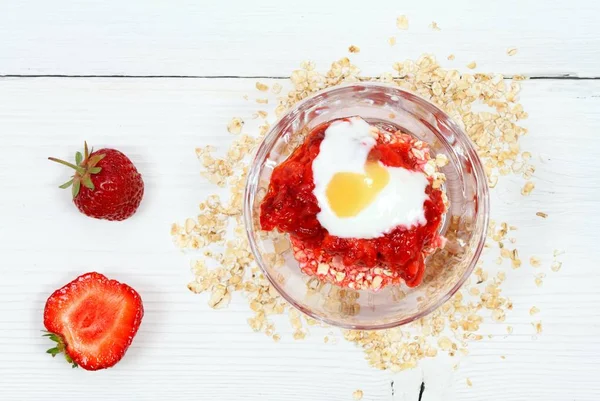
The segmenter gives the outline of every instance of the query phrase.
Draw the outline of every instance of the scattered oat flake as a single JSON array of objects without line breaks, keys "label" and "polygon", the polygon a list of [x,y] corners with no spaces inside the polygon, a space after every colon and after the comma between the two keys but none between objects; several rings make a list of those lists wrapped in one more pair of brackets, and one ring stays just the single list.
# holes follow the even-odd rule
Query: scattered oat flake
[{"label": "scattered oat flake", "polygon": [[502,322],[504,321],[506,316],[504,310],[500,308],[499,309],[495,309],[492,313],[492,319],[497,322]]},{"label": "scattered oat flake", "polygon": [[447,59],[450,61],[453,61],[455,59],[455,55],[453,54],[449,54],[451,55],[448,55]]},{"label": "scattered oat flake", "polygon": [[543,329],[542,326],[542,322],[540,321],[535,321],[537,322],[532,322],[532,326],[534,327],[537,334],[541,334]]},{"label": "scattered oat flake", "polygon": [[541,266],[541,261],[538,257],[532,256],[531,256],[529,260],[529,262],[531,266],[536,268]]},{"label": "scattered oat flake", "polygon": [[[214,147],[206,146],[198,148],[196,153],[203,168],[202,175],[216,185],[229,189],[229,195],[210,195],[201,201],[197,215],[190,217],[194,222],[186,231],[186,221],[171,227],[172,238],[177,248],[197,250],[199,255],[191,264],[193,279],[187,286],[193,293],[203,294],[213,308],[226,307],[234,293],[241,294],[248,304],[248,324],[252,331],[263,333],[276,341],[280,339],[273,320],[279,315],[288,316],[294,339],[302,340],[309,334],[308,327],[321,324],[311,319],[307,319],[283,299],[258,268],[248,243],[242,217],[245,184],[251,155],[271,127],[264,120],[262,125],[248,133],[237,135],[224,156],[216,155]],[[424,55],[415,60],[400,61],[393,64],[393,71],[385,72],[378,78],[361,76],[359,68],[346,57],[335,60],[324,73],[318,70],[313,62],[305,62],[290,75],[290,90],[281,94],[273,108],[276,115],[280,116],[300,101],[323,89],[359,81],[380,81],[411,91],[435,103],[456,121],[473,142],[482,162],[491,187],[507,174],[532,175],[535,170],[530,164],[531,155],[521,149],[519,139],[528,132],[520,124],[527,114],[518,100],[520,86],[513,81],[508,85],[501,74],[466,73],[443,69],[432,55]],[[483,323],[508,320],[514,304],[503,292],[502,285],[508,275],[492,273],[480,260],[471,279],[439,309],[415,322],[398,328],[378,331],[341,330],[342,337],[362,349],[369,364],[374,368],[396,372],[417,367],[421,360],[444,354],[455,356],[468,353],[468,344],[488,338],[480,332]],[[508,232],[517,228],[505,222],[490,222],[486,247],[493,245],[516,267],[521,264],[518,252],[507,248]],[[349,315],[359,313],[356,292],[327,287],[334,302],[328,307]],[[265,255],[270,264],[282,265],[292,249],[288,242],[275,245],[275,252]],[[460,215],[449,221],[449,226],[458,233],[469,230],[472,222]],[[427,266],[433,277],[436,271],[447,271],[445,264],[434,261]],[[408,296],[400,287],[394,287],[391,295],[396,302]],[[307,281],[308,291],[322,291],[320,280]],[[492,110],[476,112],[474,106],[481,102]],[[327,343],[334,344],[339,341],[332,331],[328,336]],[[282,86],[277,82],[270,88],[273,93],[282,92]],[[449,248],[443,252],[463,252],[463,247]],[[446,163],[442,158],[430,161],[436,166]],[[337,271],[328,271],[334,280],[338,279]],[[370,286],[379,283],[370,279]]]},{"label": "scattered oat flake", "polygon": [[498,176],[496,175],[490,175],[488,178],[489,187],[494,189],[497,184],[498,180]]},{"label": "scattered oat flake", "polygon": [[475,61],[473,61],[468,64],[467,65],[466,67],[470,69],[474,69],[478,66],[477,65]]},{"label": "scattered oat flake", "polygon": [[239,134],[241,131],[244,124],[244,122],[241,118],[237,117],[234,117],[229,123],[227,126],[228,131],[233,134]]},{"label": "scattered oat flake", "polygon": [[504,360],[507,358],[503,355],[501,355],[500,358]]},{"label": "scattered oat flake", "polygon": [[357,46],[351,45],[348,49],[349,52],[352,53],[358,53],[360,52],[360,48]]},{"label": "scattered oat flake", "polygon": [[189,218],[185,220],[185,230],[187,234],[190,234],[194,229],[196,225],[195,221],[193,219]]},{"label": "scattered oat flake", "polygon": [[542,218],[547,218],[548,216],[549,215],[543,212],[536,212],[536,215]]},{"label": "scattered oat flake", "polygon": [[408,17],[407,19],[406,15],[402,15],[397,17],[396,24],[398,28],[399,29],[403,30],[407,30],[409,26]]},{"label": "scattered oat flake", "polygon": [[282,89],[282,85],[276,82],[272,85],[271,90],[274,94],[278,94],[280,93]]},{"label": "scattered oat flake", "polygon": [[544,273],[540,273],[536,275],[534,281],[537,287],[541,287],[543,284],[543,279],[545,278],[546,274]]},{"label": "scattered oat flake", "polygon": [[260,82],[256,82],[256,89],[258,89],[260,91],[264,92],[269,90],[269,86],[265,84]]},{"label": "scattered oat flake", "polygon": [[526,182],[521,191],[521,193],[523,196],[527,196],[532,192],[535,187],[535,185],[533,182],[529,181],[527,182]]},{"label": "scattered oat flake", "polygon": [[388,42],[390,46],[394,46],[396,43],[396,38],[395,36],[391,36],[388,40]]},{"label": "scattered oat flake", "polygon": [[270,126],[266,121],[265,123],[259,126],[259,133],[262,135],[266,134],[268,131],[270,127]]},{"label": "scattered oat flake", "polygon": [[358,389],[353,392],[353,398],[356,400],[361,400],[363,397],[363,391],[359,389]]},{"label": "scattered oat flake", "polygon": [[438,341],[438,343],[439,347],[443,350],[447,350],[451,348],[452,344],[452,341],[447,337],[441,337]]},{"label": "scattered oat flake", "polygon": [[441,30],[438,25],[435,21],[432,21],[430,25],[429,26],[432,30],[436,31],[440,31]]},{"label": "scattered oat flake", "polygon": [[293,334],[293,338],[296,340],[300,340],[305,338],[306,336],[306,332],[300,329],[297,329]]},{"label": "scattered oat flake", "polygon": [[518,52],[517,48],[511,47],[513,48],[508,48],[507,51],[507,55],[510,56],[514,56]]},{"label": "scattered oat flake", "polygon": [[553,272],[557,272],[561,269],[562,265],[562,262],[556,261],[554,261],[551,265],[551,269]]},{"label": "scattered oat flake", "polygon": [[472,382],[469,377],[468,379],[467,377],[466,382],[467,386],[472,387]]},{"label": "scattered oat flake", "polygon": [[256,101],[257,103],[262,104],[268,104],[268,99],[266,98],[257,98]]},{"label": "scattered oat flake", "polygon": [[530,308],[529,313],[529,314],[533,316],[534,315],[540,312],[540,309],[534,306]]}]

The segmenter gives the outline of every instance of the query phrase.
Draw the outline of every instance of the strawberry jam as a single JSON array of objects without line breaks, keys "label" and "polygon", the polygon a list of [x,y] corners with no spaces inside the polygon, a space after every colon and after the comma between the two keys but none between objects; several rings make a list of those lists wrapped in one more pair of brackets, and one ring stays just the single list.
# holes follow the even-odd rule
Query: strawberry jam
[{"label": "strawberry jam", "polygon": [[[315,128],[287,160],[275,168],[272,174],[268,191],[261,205],[260,222],[262,229],[268,231],[276,230],[289,234],[295,249],[303,249],[302,255],[314,255],[313,265],[335,261],[345,269],[345,285],[354,288],[350,272],[359,271],[368,273],[376,268],[388,270],[390,276],[398,277],[411,287],[417,286],[422,280],[425,266],[424,259],[443,243],[438,230],[446,209],[442,190],[433,187],[433,178],[427,177],[429,183],[425,188],[426,199],[423,203],[424,224],[394,227],[376,238],[343,238],[332,235],[321,225],[317,216],[321,209],[314,193],[313,170],[312,165],[319,152],[327,129],[332,122],[328,122]],[[402,132],[388,132],[380,130],[376,144],[369,151],[368,158],[389,167],[399,167],[420,173],[429,159],[429,151],[423,143]]]}]

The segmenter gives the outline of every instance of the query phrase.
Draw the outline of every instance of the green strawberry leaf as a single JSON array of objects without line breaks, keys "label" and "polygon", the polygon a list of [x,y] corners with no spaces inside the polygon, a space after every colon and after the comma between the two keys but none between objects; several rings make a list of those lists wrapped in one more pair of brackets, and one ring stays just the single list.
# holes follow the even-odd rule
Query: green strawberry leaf
[{"label": "green strawberry leaf", "polygon": [[59,354],[64,352],[64,355],[67,362],[71,364],[74,369],[78,366],[76,362],[75,363],[68,353],[67,353],[65,344],[62,338],[57,334],[49,332],[46,332],[46,334],[43,334],[43,337],[47,337],[53,341],[56,342],[56,346],[47,350],[46,352],[54,357]]},{"label": "green strawberry leaf", "polygon": [[72,179],[67,182],[59,186],[59,188],[64,189],[65,189],[72,185],[74,180],[75,179]]},{"label": "green strawberry leaf", "polygon": [[80,190],[81,181],[79,180],[75,180],[73,183],[72,194],[74,199],[77,196]]},{"label": "green strawberry leaf", "polygon": [[88,166],[91,167],[95,167],[98,162],[102,160],[105,156],[105,154],[96,154],[90,158],[88,162]]},{"label": "green strawberry leaf", "polygon": [[84,186],[89,189],[92,190],[96,189],[89,175],[85,175],[82,181]]}]

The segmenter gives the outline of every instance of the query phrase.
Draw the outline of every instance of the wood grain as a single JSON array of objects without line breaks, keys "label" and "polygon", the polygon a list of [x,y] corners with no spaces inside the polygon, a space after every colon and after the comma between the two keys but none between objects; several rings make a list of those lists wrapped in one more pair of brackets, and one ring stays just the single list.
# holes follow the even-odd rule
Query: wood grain
[{"label": "wood grain", "polygon": [[[339,338],[338,344],[323,344],[326,329],[314,329],[306,341],[293,341],[287,322],[277,325],[283,337],[280,344],[250,330],[245,319],[250,315],[245,301],[236,297],[228,310],[210,311],[204,297],[187,291],[189,254],[179,253],[169,240],[169,225],[197,212],[197,203],[214,189],[199,176],[200,167],[194,155],[194,146],[212,144],[222,148],[232,139],[225,126],[232,116],[245,118],[247,130],[257,125],[251,113],[265,107],[252,101],[257,96],[254,79],[7,79],[0,79],[0,185],[2,189],[0,215],[0,399],[5,400],[126,400],[351,400],[354,389],[363,389],[366,400],[417,400],[422,380],[426,382],[422,400],[598,400],[600,396],[600,308],[598,249],[600,166],[597,162],[600,146],[600,81],[524,81],[523,102],[530,117],[523,147],[532,151],[537,166],[534,192],[527,198],[520,196],[521,179],[506,177],[493,192],[492,217],[518,226],[518,245],[524,262],[531,255],[541,256],[544,266],[536,270],[528,266],[509,272],[504,290],[516,306],[506,322],[514,327],[514,335],[505,337],[505,325],[485,324],[482,332],[493,336],[473,345],[469,356],[452,361],[441,358],[424,363],[417,369],[397,374],[375,371],[367,365],[360,350]],[[49,344],[40,336],[44,300],[53,290],[84,271],[97,270],[134,286],[142,295],[147,312],[138,335],[125,359],[114,369],[93,373],[76,370],[44,353]],[[97,221],[81,216],[71,204],[68,192],[57,189],[68,173],[45,159],[50,155],[69,159],[85,140],[98,147],[108,145],[121,149],[135,161],[146,182],[146,195],[138,214],[123,223]],[[540,308],[545,333],[534,340],[528,310],[533,304]],[[554,248],[565,249],[563,269],[557,274],[548,270]],[[539,270],[548,273],[542,288],[534,287],[533,274]],[[548,212],[547,220],[536,216],[536,211]],[[491,252],[483,258],[489,263],[496,257]],[[452,365],[460,360],[460,370],[452,371]],[[465,386],[467,376],[474,387]]]},{"label": "wood grain", "polygon": [[[466,0],[442,1],[433,0],[413,1],[378,0],[359,6],[351,2],[307,0],[294,2],[275,0],[247,1],[240,0],[218,1],[183,0],[179,1],[117,0],[55,1],[26,0],[3,3],[0,9],[0,74],[135,75],[286,76],[305,59],[311,59],[321,66],[328,66],[333,59],[349,55],[348,46],[360,46],[361,52],[350,57],[360,64],[366,74],[377,74],[390,69],[393,62],[416,57],[426,52],[436,54],[446,65],[462,67],[476,59],[479,70],[538,76],[600,76],[600,28],[597,3],[589,0],[554,1],[518,0],[490,1],[483,3]],[[408,32],[396,28],[396,16],[406,14],[410,24]],[[516,56],[508,57],[506,53],[511,46],[518,49]],[[392,36],[397,36],[397,44],[391,48],[387,39]],[[428,26],[435,20],[442,31],[434,31]],[[454,62],[445,61],[450,53],[457,54]]]}]

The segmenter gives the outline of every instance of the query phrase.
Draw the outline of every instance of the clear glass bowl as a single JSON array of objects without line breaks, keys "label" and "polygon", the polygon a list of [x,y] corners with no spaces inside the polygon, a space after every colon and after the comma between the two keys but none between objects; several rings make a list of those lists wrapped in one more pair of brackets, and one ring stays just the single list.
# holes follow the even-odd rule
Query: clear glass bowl
[{"label": "clear glass bowl", "polygon": [[[292,305],[306,314],[329,324],[346,328],[367,330],[388,328],[408,323],[433,311],[449,299],[462,285],[474,268],[484,245],[488,222],[489,202],[487,180],[480,160],[468,137],[443,111],[418,96],[395,87],[379,84],[356,83],[322,91],[296,105],[275,124],[258,149],[248,175],[244,203],[244,218],[249,241],[256,260],[264,274],[281,295]],[[447,177],[445,188],[450,205],[439,231],[449,240],[444,249],[438,250],[426,259],[426,272],[422,283],[416,289],[405,286],[390,286],[378,291],[344,289],[303,274],[294,258],[286,234],[261,231],[259,220],[261,202],[267,191],[272,170],[287,158],[315,126],[331,120],[351,116],[360,116],[371,123],[387,129],[400,129],[428,143],[433,156],[442,152],[449,158],[449,164],[441,169]]]}]

